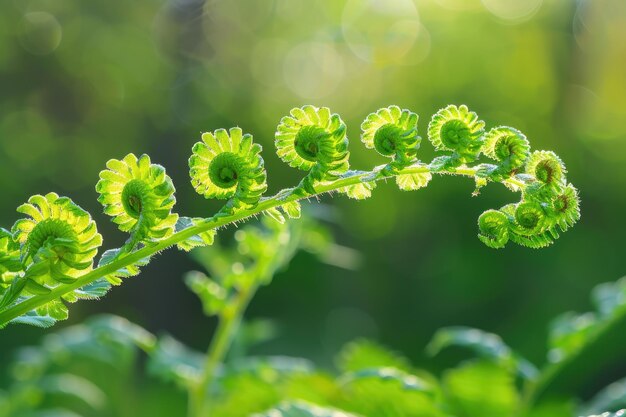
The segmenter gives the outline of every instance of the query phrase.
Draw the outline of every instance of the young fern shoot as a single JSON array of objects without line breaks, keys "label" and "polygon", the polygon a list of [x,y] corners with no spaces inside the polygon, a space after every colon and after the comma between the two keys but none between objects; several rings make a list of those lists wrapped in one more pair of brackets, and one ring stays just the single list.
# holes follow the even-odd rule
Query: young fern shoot
[{"label": "young fern shoot", "polygon": [[[47,327],[68,316],[66,302],[87,298],[98,298],[127,277],[135,275],[159,251],[175,245],[184,250],[211,244],[217,229],[264,212],[277,220],[300,217],[299,200],[337,191],[355,199],[369,198],[379,179],[393,178],[401,190],[415,190],[426,186],[436,173],[472,177],[479,188],[490,182],[500,182],[513,191],[521,193],[521,201],[483,212],[478,219],[479,239],[491,248],[502,248],[510,241],[532,248],[548,246],[580,218],[578,191],[567,181],[565,165],[555,153],[548,151],[531,151],[526,135],[511,127],[500,126],[485,132],[485,123],[464,105],[450,105],[440,110],[432,117],[427,130],[428,138],[440,155],[429,163],[419,161],[418,115],[396,106],[383,108],[367,116],[362,125],[361,141],[367,147],[390,159],[388,163],[367,171],[350,170],[347,129],[342,119],[327,108],[307,105],[293,110],[279,122],[275,137],[278,156],[290,166],[307,172],[296,187],[283,190],[270,197],[263,197],[267,186],[261,147],[239,128],[221,129],[202,135],[202,141],[194,144],[189,162],[191,181],[197,192],[205,197],[228,200],[215,215],[205,218],[182,217],[172,211],[175,203],[174,186],[162,166],[151,163],[149,157],[130,154],[120,160],[110,159],[96,187],[105,212],[121,230],[130,234],[125,246],[104,252],[95,268],[93,262],[102,239],[90,215],[69,199],[52,193],[34,196],[17,210],[29,217],[17,221],[11,230],[0,229],[0,327],[15,321]],[[481,154],[490,159],[489,163],[479,162]]]}]

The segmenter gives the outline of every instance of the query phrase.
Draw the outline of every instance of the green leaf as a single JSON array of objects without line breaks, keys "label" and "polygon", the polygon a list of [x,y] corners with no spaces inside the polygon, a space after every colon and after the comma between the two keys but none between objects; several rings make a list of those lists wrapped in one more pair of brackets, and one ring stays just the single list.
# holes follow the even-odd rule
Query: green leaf
[{"label": "green leaf", "polygon": [[431,384],[425,380],[419,377],[400,370],[395,368],[386,367],[384,368],[368,368],[345,374],[340,378],[340,385],[346,385],[352,383],[352,382],[371,378],[378,379],[382,381],[390,381],[398,383],[403,390],[415,391],[431,393],[434,392]]},{"label": "green leaf", "polygon": [[14,279],[8,289],[4,293],[2,298],[0,301],[0,309],[7,307],[13,303],[18,297],[26,285],[28,280],[26,277],[19,277]]},{"label": "green leaf", "polygon": [[444,374],[443,385],[446,403],[454,416],[461,417],[493,417],[512,416],[518,407],[520,399],[515,387],[514,375],[494,362],[484,360],[467,363]]},{"label": "green leaf", "polygon": [[144,350],[150,350],[154,345],[154,336],[139,326],[123,318],[110,315],[105,315],[89,319],[85,323],[68,327],[45,337],[42,346],[49,361],[68,360],[77,356],[84,357],[104,362],[117,367],[129,365],[138,346]]},{"label": "green leaf", "polygon": [[37,384],[39,388],[48,394],[61,395],[74,397],[94,409],[102,409],[106,403],[106,397],[103,391],[89,380],[72,374],[53,374],[44,376]]},{"label": "green leaf", "polygon": [[289,218],[294,219],[299,219],[301,216],[301,204],[297,201],[292,201],[286,203],[281,206],[280,205],[281,210],[285,212]]},{"label": "green leaf", "polygon": [[122,345],[128,348],[133,347],[138,347],[145,351],[150,351],[155,347],[156,341],[155,336],[140,326],[122,317],[111,315],[101,315],[89,320],[85,323],[88,328],[95,333],[96,342],[101,341],[109,341],[118,345]]},{"label": "green leaf", "polygon": [[36,309],[37,314],[44,316],[49,316],[56,320],[64,320],[68,318],[69,313],[66,305],[62,301],[57,299],[44,304]]},{"label": "green leaf", "polygon": [[597,309],[602,317],[609,317],[615,313],[617,309],[622,308],[626,305],[626,277],[624,277],[615,282],[610,282],[597,285],[592,292],[592,299]]},{"label": "green leaf", "polygon": [[375,181],[370,181],[366,182],[362,182],[357,184],[347,186],[340,189],[340,191],[346,194],[350,198],[358,200],[363,200],[369,198],[372,194],[372,190],[376,188],[377,184]]},{"label": "green leaf", "polygon": [[29,417],[83,417],[78,414],[72,411],[64,409],[49,409],[47,410],[38,411],[30,414],[29,413]]},{"label": "green leaf", "polygon": [[626,407],[626,377],[609,385],[596,394],[589,402],[582,407],[581,415],[591,414],[604,412],[608,410],[613,410]]},{"label": "green leaf", "polygon": [[261,356],[257,357],[246,357],[228,364],[224,370],[225,375],[234,373],[238,374],[245,373],[250,373],[260,375],[264,373],[271,372],[277,374],[293,375],[294,374],[308,374],[313,373],[315,369],[313,364],[309,360],[305,359],[285,356]]},{"label": "green leaf", "polygon": [[567,400],[554,400],[542,402],[531,409],[526,416],[529,417],[545,417],[568,416],[575,416],[580,415],[575,412],[576,409],[574,399],[569,399]]},{"label": "green leaf", "polygon": [[241,323],[238,331],[233,341],[231,351],[231,358],[237,355],[236,357],[243,357],[248,352],[251,347],[272,340],[277,336],[278,332],[277,326],[271,319],[256,319],[246,320]]},{"label": "green leaf", "polygon": [[358,417],[354,414],[348,413],[337,409],[320,407],[310,403],[302,401],[297,401],[293,402],[287,402],[283,403],[277,407],[262,413],[253,414],[253,417]]},{"label": "green leaf", "polygon": [[602,414],[586,416],[589,417],[626,417],[626,409],[622,409],[614,413],[608,412],[602,413]]},{"label": "green leaf", "polygon": [[[33,279],[28,278],[30,279],[26,279],[26,284],[24,288],[27,291],[31,294],[36,295],[46,295],[50,293],[52,289],[48,287],[39,283]],[[63,282],[66,283],[68,282]]]},{"label": "green leaf", "polygon": [[412,190],[417,190],[421,188],[426,187],[432,178],[431,172],[425,172],[423,173],[417,173],[397,175],[396,178],[396,183],[401,190],[409,191]]},{"label": "green leaf", "polygon": [[[118,285],[122,282],[121,279],[138,275],[140,272],[139,268],[148,264],[150,260],[150,257],[146,257],[134,263],[121,268],[105,277],[112,285]],[[121,248],[107,250],[103,253],[98,264],[99,267],[109,264],[115,260],[123,258],[129,254],[121,254]]]},{"label": "green leaf", "polygon": [[48,328],[52,326],[56,323],[56,319],[46,314],[42,315],[38,313],[34,310],[29,312],[12,320],[10,323],[25,324],[43,328]]},{"label": "green leaf", "polygon": [[343,401],[337,403],[342,409],[368,416],[402,417],[407,416],[434,417],[442,417],[446,414],[441,408],[439,402],[441,395],[436,380],[431,376],[425,373],[417,375],[391,368],[383,368],[378,370],[366,369],[348,374],[346,382],[346,376],[339,379]]},{"label": "green leaf", "polygon": [[532,379],[536,377],[538,372],[535,366],[512,351],[502,340],[498,335],[488,333],[478,329],[463,327],[447,327],[437,331],[426,349],[429,355],[434,356],[447,347],[454,346],[460,346],[468,348],[472,350],[482,357],[495,360],[499,364],[509,369],[514,369],[523,377],[527,379]]},{"label": "green leaf", "polygon": [[84,299],[98,299],[102,297],[107,294],[112,287],[111,283],[104,278],[102,278],[93,282],[70,293],[65,294],[63,297],[66,301],[73,302]]},{"label": "green leaf", "polygon": [[549,348],[548,357],[551,362],[556,363],[577,352],[585,346],[590,338],[595,332],[598,321],[596,315],[592,313],[578,314],[571,312],[563,314],[555,319],[550,325],[549,338]]},{"label": "green leaf", "polygon": [[206,315],[211,316],[220,312],[226,306],[228,293],[221,285],[207,277],[203,272],[193,271],[186,274],[184,280],[186,284],[200,299],[202,303],[204,312]]},{"label": "green leaf", "polygon": [[171,381],[183,388],[190,388],[200,380],[205,356],[200,353],[193,351],[170,336],[164,336],[159,339],[154,349],[150,355],[148,365],[148,371],[152,374],[166,381]]},{"label": "green leaf", "polygon": [[268,215],[268,216],[276,221],[281,224],[285,224],[285,218],[282,212],[276,207],[272,207],[264,211],[264,214]]},{"label": "green leaf", "polygon": [[407,359],[373,342],[365,340],[357,340],[344,346],[336,358],[336,362],[339,369],[344,373],[358,371],[365,369],[376,368],[383,368],[387,367],[409,372],[411,367]]},{"label": "green leaf", "polygon": [[[197,247],[208,246],[212,245],[216,234],[215,230],[211,229],[182,241],[177,244],[178,248],[185,251],[189,251]],[[177,221],[175,231],[179,232],[183,230],[196,225],[205,219],[199,218],[180,217]]]}]

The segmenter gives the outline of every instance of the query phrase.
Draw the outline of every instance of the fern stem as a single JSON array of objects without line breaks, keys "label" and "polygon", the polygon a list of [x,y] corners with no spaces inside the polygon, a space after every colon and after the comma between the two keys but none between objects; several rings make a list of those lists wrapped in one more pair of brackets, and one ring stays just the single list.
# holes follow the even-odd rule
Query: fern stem
[{"label": "fern stem", "polygon": [[[287,202],[308,198],[315,197],[338,190],[344,187],[361,183],[365,181],[376,181],[393,177],[393,175],[378,177],[379,170],[375,169],[370,171],[351,172],[335,180],[316,186],[315,193],[304,195],[292,192],[286,194],[284,190],[276,195],[262,200],[253,208],[240,210],[230,215],[219,214],[178,232],[152,245],[144,247],[110,263],[97,268],[77,278],[73,283],[60,285],[44,295],[37,295],[10,307],[0,312],[0,328],[14,319],[51,301],[57,299],[70,292],[87,285],[97,280],[148,257],[152,256],[163,250],[203,232],[225,226],[259,214],[266,210],[283,205]],[[426,173],[431,171],[427,164],[417,163],[400,170],[395,175]],[[468,167],[460,167],[453,170],[438,173],[466,176],[475,176],[477,169]],[[517,188],[523,187],[524,183],[514,178],[510,178],[502,182]]]}]

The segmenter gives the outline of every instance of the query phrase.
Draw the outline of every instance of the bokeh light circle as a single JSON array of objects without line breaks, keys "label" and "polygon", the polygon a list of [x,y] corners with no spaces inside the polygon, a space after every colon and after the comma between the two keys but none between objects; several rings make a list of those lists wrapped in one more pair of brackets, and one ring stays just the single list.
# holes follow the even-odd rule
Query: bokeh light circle
[{"label": "bokeh light circle", "polygon": [[397,63],[409,52],[420,35],[421,25],[418,12],[412,0],[348,0],[343,10],[342,17],[342,32],[345,40],[349,47],[356,56],[365,61],[380,64]]},{"label": "bokeh light circle", "polygon": [[283,67],[286,84],[293,92],[304,98],[310,99],[321,98],[331,94],[339,86],[344,74],[343,58],[332,44],[324,42],[305,42],[294,47],[286,56]]},{"label": "bokeh light circle", "polygon": [[19,41],[23,48],[30,53],[36,55],[47,55],[55,51],[60,44],[62,39],[62,28],[59,22],[52,14],[46,12],[38,11],[36,12],[29,12],[25,14],[21,22],[19,32]]},{"label": "bokeh light circle", "polygon": [[499,18],[508,21],[514,22],[526,20],[534,15],[538,11],[544,0],[481,0],[486,9]]}]

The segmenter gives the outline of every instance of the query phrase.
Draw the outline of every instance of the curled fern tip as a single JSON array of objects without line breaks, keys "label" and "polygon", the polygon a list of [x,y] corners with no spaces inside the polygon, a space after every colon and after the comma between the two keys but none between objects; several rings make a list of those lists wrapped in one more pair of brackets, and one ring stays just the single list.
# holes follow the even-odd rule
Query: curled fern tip
[{"label": "curled fern tip", "polygon": [[117,224],[120,230],[132,233],[135,240],[140,241],[148,241],[161,239],[173,233],[178,216],[171,211],[176,201],[174,195],[175,189],[172,181],[162,166],[151,163],[149,156],[145,154],[138,158],[133,154],[129,154],[121,160],[112,159],[107,162],[107,170],[101,171],[99,181],[96,186],[96,190],[100,195],[98,200],[104,207],[105,214],[113,217],[112,221]]},{"label": "curled fern tip", "polygon": [[211,133],[203,133],[201,142],[197,142],[193,147],[193,153],[189,160],[190,173],[192,184],[197,192],[206,198],[231,199],[228,208],[249,207],[256,205],[267,188],[266,177],[264,162],[261,156],[261,146],[253,143],[251,134],[244,134],[240,128],[231,128],[230,131],[219,129]]}]

